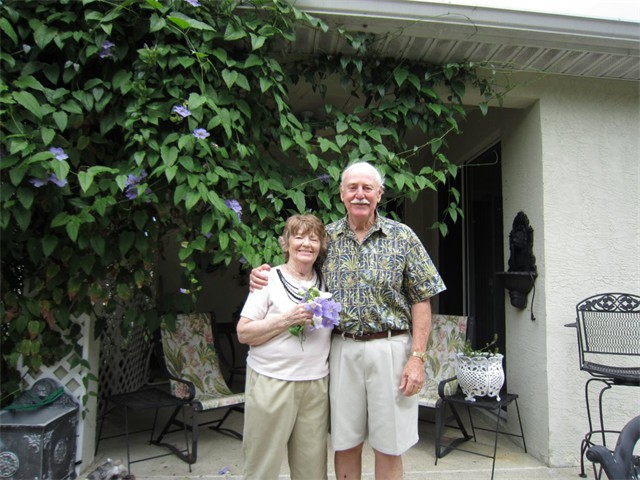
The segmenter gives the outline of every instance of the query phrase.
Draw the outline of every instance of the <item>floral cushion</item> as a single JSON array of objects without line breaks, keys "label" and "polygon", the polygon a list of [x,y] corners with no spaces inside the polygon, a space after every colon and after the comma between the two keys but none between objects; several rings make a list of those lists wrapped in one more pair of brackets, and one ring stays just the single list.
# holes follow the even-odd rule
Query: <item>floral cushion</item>
[{"label": "floral cushion", "polygon": [[[441,315],[432,315],[431,330],[427,346],[428,359],[425,363],[425,383],[419,395],[419,405],[434,408],[439,398],[438,391],[438,385],[440,381],[456,376],[457,359],[456,354],[463,351],[466,339],[467,316]],[[445,395],[452,395],[457,388],[457,382],[453,381],[447,384],[445,388]]]},{"label": "floral cushion", "polygon": [[[226,383],[220,369],[218,357],[215,350],[210,317],[206,312],[196,314],[181,314],[177,316],[176,327],[175,331],[171,331],[163,325],[162,334],[163,349],[168,370],[174,376],[190,382],[195,386],[195,396],[194,403],[197,410],[205,410],[242,403],[245,395],[232,393]],[[171,379],[171,393],[180,398],[189,398],[189,392],[187,385]]]}]

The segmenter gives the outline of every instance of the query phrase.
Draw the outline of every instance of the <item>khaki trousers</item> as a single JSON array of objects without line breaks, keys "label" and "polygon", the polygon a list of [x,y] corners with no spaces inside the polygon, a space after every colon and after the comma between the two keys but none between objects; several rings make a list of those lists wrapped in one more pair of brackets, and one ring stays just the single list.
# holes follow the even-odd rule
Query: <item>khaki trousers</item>
[{"label": "khaki trousers", "polygon": [[247,375],[245,393],[245,414],[243,447],[245,480],[269,480],[278,478],[286,451],[292,480],[325,480],[327,476],[327,446],[329,405],[328,394],[328,377],[319,380],[305,381],[284,381],[261,375],[247,367]]}]

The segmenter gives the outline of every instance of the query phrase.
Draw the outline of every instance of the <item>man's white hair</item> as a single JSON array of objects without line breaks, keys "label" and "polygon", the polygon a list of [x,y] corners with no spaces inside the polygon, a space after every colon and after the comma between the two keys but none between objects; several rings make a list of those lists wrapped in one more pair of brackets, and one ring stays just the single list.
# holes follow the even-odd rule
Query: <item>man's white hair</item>
[{"label": "man's white hair", "polygon": [[366,170],[370,170],[374,175],[374,177],[380,188],[384,189],[384,176],[377,168],[366,161],[356,161],[343,170],[341,177],[341,186],[344,182],[344,179],[346,174],[352,170],[358,168],[362,168]]}]

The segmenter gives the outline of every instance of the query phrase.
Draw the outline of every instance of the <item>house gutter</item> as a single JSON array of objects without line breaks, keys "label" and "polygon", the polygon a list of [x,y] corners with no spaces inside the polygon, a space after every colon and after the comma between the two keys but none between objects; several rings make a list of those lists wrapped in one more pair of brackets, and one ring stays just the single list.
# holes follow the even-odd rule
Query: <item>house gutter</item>
[{"label": "house gutter", "polygon": [[626,21],[483,7],[436,3],[414,0],[349,0],[339,1],[317,0],[293,0],[296,7],[333,24],[342,26],[350,30],[379,33],[388,33],[400,28],[404,34],[418,37],[547,48],[566,49],[640,57],[640,23]]}]

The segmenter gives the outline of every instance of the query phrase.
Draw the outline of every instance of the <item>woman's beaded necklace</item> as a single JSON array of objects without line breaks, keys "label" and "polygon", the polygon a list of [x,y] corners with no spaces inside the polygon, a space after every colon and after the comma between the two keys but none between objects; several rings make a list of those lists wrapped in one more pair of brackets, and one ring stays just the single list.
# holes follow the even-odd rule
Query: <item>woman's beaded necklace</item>
[{"label": "woman's beaded necklace", "polygon": [[[276,271],[288,297],[295,303],[300,303],[303,301],[303,297],[304,293],[301,293],[302,288],[302,284],[295,285],[288,281],[283,274],[280,268],[276,270]],[[314,286],[319,289],[319,277],[316,275]]]}]

